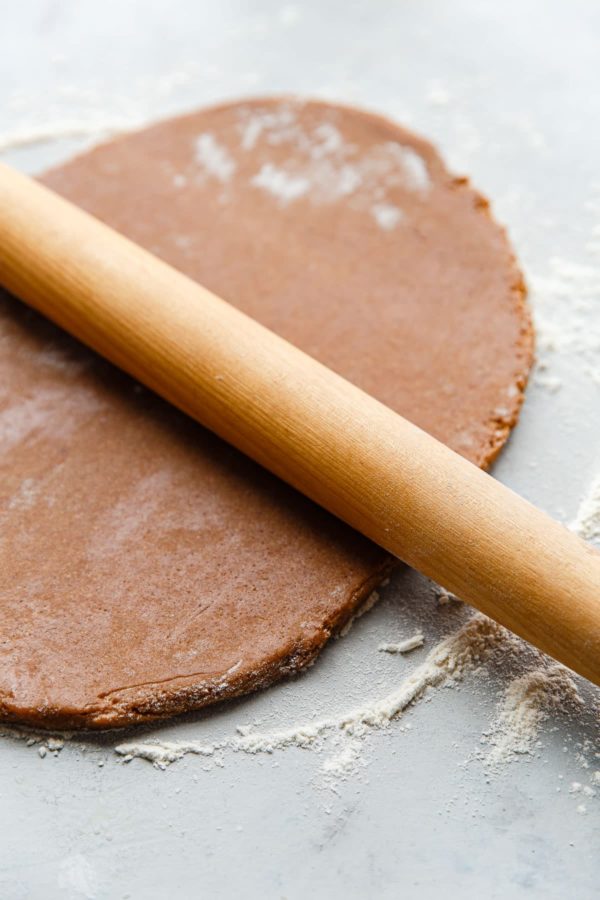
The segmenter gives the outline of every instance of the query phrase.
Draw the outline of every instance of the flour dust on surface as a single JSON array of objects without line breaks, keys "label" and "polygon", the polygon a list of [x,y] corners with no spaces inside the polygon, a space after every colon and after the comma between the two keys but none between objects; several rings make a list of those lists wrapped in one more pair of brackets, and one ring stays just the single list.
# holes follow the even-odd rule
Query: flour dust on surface
[{"label": "flour dust on surface", "polygon": [[[341,710],[303,716],[297,722],[242,724],[218,739],[164,739],[161,734],[123,738],[107,734],[99,745],[81,735],[52,735],[6,726],[0,729],[8,737],[25,742],[44,764],[72,748],[104,765],[113,754],[122,762],[142,759],[160,769],[192,755],[205,770],[230,764],[236,756],[261,757],[306,750],[316,755],[316,783],[334,788],[342,780],[365,777],[370,749],[377,735],[400,736],[419,725],[419,704],[443,696],[443,689],[460,690],[494,677],[498,696],[469,760],[489,774],[498,773],[515,760],[543,761],[546,743],[565,721],[575,730],[584,717],[600,723],[600,693],[483,616],[469,614],[453,596],[434,586],[440,616],[455,610],[460,624],[440,640],[432,639],[425,622],[409,631],[396,630],[372,643],[372,656],[399,669],[396,687],[379,690],[378,683],[366,683],[364,695]],[[252,176],[255,189],[282,206],[344,197],[358,203],[382,231],[394,231],[406,225],[403,211],[381,187],[382,179],[426,198],[429,185],[427,169],[418,154],[400,145],[383,145],[359,160],[336,128],[325,124],[310,135],[299,129],[291,108],[278,113],[250,111],[239,122],[240,152],[251,150],[259,141],[292,149],[286,165],[266,163]],[[127,93],[109,95],[100,88],[57,81],[55,103],[45,111],[37,108],[35,99],[17,91],[6,105],[8,125],[0,136],[0,154],[10,154],[71,138],[85,144],[222,96],[254,90],[260,80],[259,73],[234,73],[235,83],[215,64],[191,60],[166,75],[142,77]],[[600,330],[588,327],[596,319],[600,297],[600,183],[591,186],[585,212],[593,220],[583,239],[584,258],[572,259],[562,251],[527,267],[538,337],[538,362],[533,385],[557,396],[565,385],[564,362],[592,385],[600,388]],[[432,81],[423,99],[430,109],[430,128],[448,136],[444,150],[454,164],[468,168],[486,152],[500,152],[490,147],[468,114],[468,86]],[[589,728],[565,748],[580,768],[582,777],[563,786],[584,815],[600,793],[600,743],[598,729]],[[236,161],[211,133],[197,135],[193,154],[198,170],[229,189],[237,174]],[[570,527],[587,540],[600,543],[600,468]],[[548,142],[532,120],[514,115],[507,123],[507,145],[516,142],[541,157],[549,152]],[[53,397],[47,396],[43,408],[24,410],[16,426],[25,429],[53,415]],[[25,484],[12,502],[26,507],[32,500],[35,484]],[[504,199],[509,210],[527,203],[526,191],[515,191]],[[209,733],[211,717],[204,717],[195,724],[194,733]],[[411,125],[411,109],[396,115],[391,107],[385,111]],[[360,613],[365,614],[379,599],[375,591]],[[174,173],[180,187],[185,188],[185,175]],[[282,20],[276,26],[284,29],[293,24]],[[333,91],[324,84],[323,95]]]},{"label": "flour dust on surface", "polygon": [[[270,756],[289,750],[312,751],[316,758],[315,783],[335,790],[336,783],[352,778],[363,778],[369,764],[370,739],[379,733],[406,732],[418,726],[417,704],[430,700],[441,689],[458,689],[497,679],[500,672],[505,672],[491,716],[467,762],[479,764],[488,776],[500,773],[506,765],[520,759],[532,761],[543,758],[545,743],[562,723],[576,724],[584,715],[597,723],[597,739],[574,740],[570,751],[582,773],[580,785],[568,791],[586,798],[578,806],[595,801],[600,787],[600,692],[481,613],[469,613],[458,600],[433,584],[434,609],[447,610],[450,598],[463,623],[424,653],[425,629],[410,636],[392,634],[389,642],[373,646],[374,655],[380,652],[415,659],[414,665],[400,677],[395,688],[382,693],[367,690],[365,698],[347,708],[264,729],[258,723],[237,725],[233,732],[215,739],[164,739],[159,736],[120,738],[109,734],[103,744],[123,761],[144,760],[161,770],[189,756],[197,757],[206,771],[229,764],[239,753],[252,757]],[[66,745],[86,753],[100,752],[81,735],[49,735],[6,726],[1,733],[24,741],[42,757],[58,755]],[[584,536],[599,539],[595,524],[600,514],[600,495],[595,484],[582,502],[573,527]],[[363,615],[374,606],[379,597],[375,591],[359,613]],[[199,731],[208,731],[209,719],[197,722]],[[105,764],[105,754],[101,754],[99,765]]]}]

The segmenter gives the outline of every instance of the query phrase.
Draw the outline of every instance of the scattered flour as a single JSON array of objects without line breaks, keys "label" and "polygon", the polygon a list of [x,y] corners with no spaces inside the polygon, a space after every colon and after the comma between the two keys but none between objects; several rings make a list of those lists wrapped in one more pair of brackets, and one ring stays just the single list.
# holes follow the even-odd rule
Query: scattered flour
[{"label": "scattered flour", "polygon": [[207,132],[198,136],[195,143],[195,154],[196,160],[203,168],[207,174],[223,183],[228,182],[236,171],[236,165],[228,150],[218,142],[212,133]]},{"label": "scattered flour", "polygon": [[[118,744],[114,749],[125,761],[140,757],[162,769],[189,753],[208,758],[222,766],[222,755],[230,751],[249,754],[270,753],[289,747],[318,749],[327,753],[320,772],[332,780],[349,777],[365,765],[362,752],[365,737],[373,730],[386,727],[433,688],[453,685],[484,662],[494,651],[518,640],[487,618],[475,614],[465,626],[436,645],[423,662],[389,694],[369,700],[350,712],[266,733],[240,726],[235,736],[209,744],[193,741],[137,741]],[[389,141],[361,158],[332,123],[322,123],[309,135],[299,125],[292,104],[275,111],[249,111],[240,117],[240,149],[251,150],[260,140],[273,147],[289,146],[290,154],[285,166],[266,163],[253,177],[253,183],[282,203],[291,203],[303,196],[320,203],[346,196],[371,215],[382,229],[391,230],[402,222],[402,210],[389,200],[389,191],[398,188],[426,196],[430,186],[426,162],[412,150]],[[547,374],[549,360],[556,354],[570,354],[582,361],[585,374],[600,386],[600,331],[589,328],[600,302],[600,279],[597,265],[573,263],[559,257],[551,258],[546,273],[531,277],[541,362],[535,377],[537,382],[553,393],[561,388],[560,378]],[[484,762],[492,768],[524,754],[533,754],[543,722],[566,706],[579,708],[582,702],[571,675],[561,666],[547,664],[519,676],[508,685],[484,741],[490,747]],[[143,124],[137,101],[123,116],[84,114],[93,104],[81,94],[82,114],[72,119],[60,118],[30,127],[25,123],[0,137],[0,152],[63,138],[107,136]],[[229,151],[208,133],[199,136],[195,145],[195,159],[208,175],[225,184],[236,175],[236,164]],[[600,541],[600,477],[595,480],[571,527],[587,540]],[[34,746],[41,757],[58,754],[71,735],[53,736],[5,726],[0,733]],[[147,94],[166,97],[177,86],[198,80],[197,64],[158,81]],[[81,892],[89,891],[92,875],[82,860],[69,860],[63,868],[64,886],[77,886]],[[21,408],[17,426],[33,435],[52,411],[51,397],[42,409]],[[26,508],[35,502],[35,485],[24,483],[10,502]],[[440,108],[451,100],[446,88],[433,85],[426,99]],[[595,225],[586,248],[594,256],[600,255],[600,226]],[[299,18],[298,7],[286,7],[281,17],[281,25],[290,26]],[[589,799],[595,795],[595,788],[574,781],[571,792]],[[374,591],[342,633],[379,600]],[[380,646],[388,652],[409,652],[406,645],[423,635],[416,635],[407,642]],[[438,601],[441,606],[456,598],[439,588]],[[589,784],[600,787],[600,770],[591,772]],[[461,145],[468,143],[468,130],[462,129]],[[476,149],[482,144],[478,135],[471,135]]]},{"label": "scattered flour", "polygon": [[563,382],[559,377],[546,374],[547,364],[539,362],[534,371],[533,380],[535,384],[546,389],[549,393],[554,394],[558,392],[562,388]]},{"label": "scattered flour", "polygon": [[216,743],[203,745],[197,742],[190,742],[178,741],[174,742],[166,741],[159,742],[134,742],[117,745],[115,752],[120,755],[124,755],[127,762],[134,757],[149,761],[158,768],[164,769],[170,764],[189,754],[207,757],[213,756],[222,745]]},{"label": "scattered flour", "polygon": [[[495,651],[519,653],[521,642],[498,624],[480,614],[475,614],[458,631],[445,638],[432,649],[422,664],[414,669],[391,693],[370,700],[344,714],[326,717],[271,732],[254,731],[250,726],[239,726],[236,736],[211,744],[192,741],[145,741],[121,743],[114,750],[127,761],[137,758],[148,760],[161,769],[189,754],[211,757],[218,752],[242,752],[247,754],[272,753],[289,747],[317,749],[328,754],[319,771],[327,780],[342,779],[355,774],[366,764],[362,756],[363,741],[371,731],[387,727],[407,709],[425,696],[430,689],[458,684],[468,672],[481,667]],[[580,709],[583,703],[572,675],[562,666],[550,662],[518,676],[508,685],[489,730],[482,737],[491,749],[483,758],[488,770],[494,770],[520,755],[533,753],[540,730],[546,720],[566,709]],[[583,502],[573,528],[584,537],[596,533],[590,523],[598,510],[598,488],[597,484]],[[381,645],[379,649],[402,653],[422,645],[424,638],[420,632],[401,644]],[[346,629],[377,602],[379,595],[374,591]],[[442,603],[454,598],[440,588],[436,592]],[[600,783],[600,774],[593,772],[590,779]]]},{"label": "scattered flour", "polygon": [[594,543],[600,542],[600,474],[594,480],[587,494],[581,503],[575,519],[571,525],[571,529],[585,539]]},{"label": "scattered flour", "polygon": [[[356,146],[345,138],[333,122],[325,120],[308,129],[298,120],[299,103],[284,101],[276,108],[241,107],[239,126],[241,152],[252,150],[261,141],[265,147],[285,148],[285,162],[269,160],[250,178],[253,184],[286,205],[305,196],[314,204],[326,204],[345,197],[352,198],[352,206],[369,214],[379,227],[387,231],[394,229],[404,220],[403,212],[390,196],[390,192],[409,191],[425,197],[432,185],[425,160],[411,148],[394,141],[384,142],[361,154]],[[201,71],[195,63],[141,87],[147,91],[145,102],[119,97],[104,97],[89,90],[79,90],[67,85],[61,87],[67,107],[79,110],[75,117],[59,117],[40,124],[41,110],[30,114],[32,125],[26,121],[0,137],[0,153],[66,138],[105,138],[143,125],[155,115],[153,97],[165,98],[183,85],[194,83]],[[208,132],[197,136],[194,145],[194,157],[207,176],[226,184],[232,180],[236,172],[235,154],[218,142],[214,134]],[[185,186],[185,176],[176,172],[173,177],[176,187]],[[16,109],[26,101],[15,96],[13,105]],[[103,107],[113,112],[104,114]]]},{"label": "scattered flour", "polygon": [[310,189],[311,184],[308,178],[291,174],[271,163],[265,163],[258,172],[250,181],[256,187],[262,189],[277,198],[282,204],[286,204],[307,194]]},{"label": "scattered flour", "polygon": [[424,642],[424,637],[422,632],[417,632],[415,635],[401,642],[395,643],[383,643],[379,645],[378,649],[380,652],[384,652],[392,654],[405,654],[423,646]]},{"label": "scattered flour", "polygon": [[[338,636],[343,637],[347,635],[357,620],[370,611],[373,607],[380,599],[380,595],[378,591],[373,591],[340,631]],[[382,587],[389,583],[389,579],[385,579],[387,580],[381,584]]]},{"label": "scattered flour", "polygon": [[584,796],[592,798],[596,796],[596,791],[591,786],[582,784],[581,782],[575,781],[570,785],[569,793],[583,793]]},{"label": "scattered flour", "polygon": [[[391,198],[397,191],[408,191],[425,197],[431,185],[426,163],[413,149],[392,141],[383,142],[361,153],[356,145],[346,139],[333,121],[323,121],[309,129],[298,118],[298,105],[291,102],[283,102],[278,107],[259,109],[242,107],[239,116],[240,151],[244,152],[260,146],[265,150],[278,147],[279,154],[277,163],[272,159],[264,162],[258,172],[251,176],[251,184],[273,197],[283,206],[303,198],[316,205],[326,204],[347,197],[352,208],[369,213],[382,230],[391,231],[404,220],[404,212]],[[282,148],[286,155],[281,159]]]},{"label": "scattered flour", "polygon": [[404,179],[408,187],[413,190],[424,194],[428,192],[431,186],[431,183],[427,167],[423,158],[413,149],[395,142],[387,142],[386,147],[389,154],[396,159],[400,166],[404,171]]},{"label": "scattered flour", "polygon": [[584,705],[575,683],[567,669],[559,665],[549,665],[533,670],[513,680],[506,691],[490,731],[484,736],[484,740],[490,744],[491,748],[485,759],[486,764],[491,768],[510,761],[517,755],[533,753],[541,724],[550,714]]},{"label": "scattered flour", "polygon": [[393,230],[403,219],[404,215],[401,209],[389,203],[380,203],[374,205],[371,209],[372,214],[380,228],[387,231]]},{"label": "scattered flour", "polygon": [[440,586],[436,586],[435,591],[437,599],[438,605],[442,606],[446,605],[450,603],[462,603],[462,601],[456,596]]},{"label": "scattered flour", "polygon": [[[328,203],[343,197],[352,197],[356,208],[368,211],[382,230],[392,230],[403,220],[402,210],[388,198],[389,190],[407,190],[425,196],[431,184],[425,160],[412,149],[392,141],[384,143],[361,155],[355,145],[345,140],[339,129],[331,122],[323,121],[308,132],[299,121],[295,104],[290,102],[273,109],[256,110],[242,107],[240,114],[240,150],[251,151],[260,140],[270,147],[285,147],[287,154],[285,166],[267,161],[250,180],[285,205],[305,196],[315,203]],[[140,113],[137,105],[122,116],[86,112],[91,98],[83,94],[67,98],[82,103],[82,114],[74,118],[59,118],[41,125],[21,125],[0,137],[0,153],[65,138],[105,138],[143,125],[149,117]],[[225,184],[231,181],[237,171],[236,163],[230,151],[216,140],[214,134],[208,132],[197,136],[194,146],[195,159],[207,175]],[[165,86],[156,85],[151,89],[163,93],[191,78],[191,74],[182,72]],[[181,173],[175,173],[176,187],[186,183]]]},{"label": "scattered flour", "polygon": [[59,735],[40,732],[15,726],[0,724],[0,736],[22,741],[29,747],[36,747],[40,758],[44,758],[50,753],[57,756],[64,747],[66,742],[73,737],[73,732],[66,732]]},{"label": "scattered flour", "polygon": [[[83,385],[71,384],[67,387],[50,386],[38,389],[34,395],[16,401],[6,405],[0,410],[0,449],[5,453],[10,452],[26,441],[33,443],[45,434],[58,435],[66,439],[87,421],[102,410],[102,401]],[[0,384],[0,399],[4,390]]]},{"label": "scattered flour", "polygon": [[[210,756],[218,751],[242,752],[251,754],[270,753],[289,747],[327,749],[327,739],[333,735],[336,746],[335,758],[339,758],[339,736],[363,739],[373,729],[385,728],[406,709],[424,696],[428,689],[460,682],[467,672],[482,665],[491,654],[501,646],[516,641],[507,631],[486,617],[476,613],[463,627],[440,642],[429,654],[424,662],[405,678],[395,690],[382,697],[368,701],[344,714],[324,718],[272,732],[256,732],[246,727],[240,727],[236,736],[211,744],[189,741],[154,741],[126,742],[116,746],[114,751],[128,761],[137,758],[149,760],[160,769],[188,754]],[[354,767],[356,744],[351,751],[343,744],[342,762],[331,763],[328,770],[330,776],[337,767],[350,768]]]},{"label": "scattered flour", "polygon": [[109,116],[84,119],[60,119],[41,125],[20,126],[0,136],[0,153],[70,138],[93,138],[97,139],[111,137],[128,130],[135,126],[135,120],[114,118]]},{"label": "scattered flour", "polygon": [[[67,138],[89,138],[98,140],[140,127],[169,112],[168,99],[174,95],[181,96],[187,87],[194,88],[193,95],[196,104],[203,98],[198,92],[199,78],[207,84],[224,74],[215,67],[194,59],[184,62],[175,70],[136,78],[127,85],[127,91],[114,92],[90,83],[74,83],[59,80],[52,85],[50,99],[45,92],[32,93],[19,89],[7,97],[3,107],[4,130],[0,137],[0,153],[58,141]],[[205,100],[211,99],[212,91],[204,91]]]},{"label": "scattered flour", "polygon": [[356,776],[361,769],[367,767],[363,752],[362,739],[346,735],[342,732],[339,737],[333,737],[331,741],[333,752],[320,767],[320,772],[327,782],[334,783],[341,780],[346,780],[351,776]]},{"label": "scattered flour", "polygon": [[9,499],[8,506],[8,510],[21,509],[30,509],[35,505],[40,489],[40,485],[33,478],[25,478],[21,483],[17,492]]},{"label": "scattered flour", "polygon": [[[499,706],[490,730],[483,735],[483,742],[489,744],[491,749],[483,758],[488,768],[497,769],[499,765],[512,761],[517,755],[534,754],[541,726],[549,717],[565,711],[581,709],[584,704],[572,675],[563,665],[548,663],[516,678],[510,683]],[[600,536],[600,478],[596,478],[593,483],[587,496],[583,499],[571,529],[581,537],[588,540],[597,540]],[[580,763],[585,769],[589,766],[587,758],[582,756]],[[592,788],[586,788],[586,796],[593,796],[589,792]]]},{"label": "scattered flour", "polygon": [[600,386],[600,328],[590,327],[590,322],[595,320],[600,299],[600,271],[596,265],[571,262],[560,257],[554,257],[549,260],[548,269],[544,274],[535,274],[530,275],[534,315],[536,325],[537,345],[540,361],[534,380],[554,393],[561,387],[559,378],[546,374],[551,359],[558,354],[577,358],[578,367],[588,379]]}]

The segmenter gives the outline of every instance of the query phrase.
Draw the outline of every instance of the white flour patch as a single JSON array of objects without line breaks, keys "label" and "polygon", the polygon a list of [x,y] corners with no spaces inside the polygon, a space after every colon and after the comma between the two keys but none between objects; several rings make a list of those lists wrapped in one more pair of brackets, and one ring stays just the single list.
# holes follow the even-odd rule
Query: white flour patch
[{"label": "white flour patch", "polygon": [[600,386],[600,328],[589,327],[596,320],[600,297],[600,271],[596,265],[572,262],[559,257],[554,257],[549,260],[547,272],[531,274],[532,299],[537,338],[537,347],[541,360],[534,378],[536,382],[552,391],[560,389],[559,380],[547,374],[547,370],[553,358],[558,355],[577,359],[577,366],[590,380]]},{"label": "white flour patch", "polygon": [[172,741],[151,742],[130,742],[117,745],[114,752],[125,757],[126,762],[134,757],[148,761],[158,768],[164,769],[169,765],[189,754],[211,758],[220,747],[218,743],[204,745],[198,742]]},{"label": "white flour patch", "polygon": [[596,543],[600,543],[600,475],[598,475],[592,483],[587,494],[581,503],[574,521],[569,527],[586,540]]},{"label": "white flour patch", "polygon": [[31,509],[35,504],[41,489],[41,485],[32,478],[25,478],[21,483],[16,493],[9,499],[8,506],[8,510],[21,509]]},{"label": "white flour patch", "polygon": [[415,635],[403,641],[395,643],[383,643],[379,645],[378,649],[380,652],[384,652],[392,654],[403,654],[408,653],[423,646],[424,642],[424,637],[422,632],[417,632]]},{"label": "white flour patch", "polygon": [[401,209],[391,204],[382,203],[374,205],[371,209],[372,214],[380,228],[387,231],[393,230],[403,219],[404,215]]},{"label": "white flour patch", "polygon": [[[490,746],[489,752],[482,757],[486,765],[493,770],[521,755],[533,755],[537,748],[537,739],[543,723],[552,716],[582,708],[584,704],[573,676],[564,666],[547,661],[548,663],[515,678],[510,682],[496,711],[496,715],[489,730],[483,733],[482,742]],[[581,504],[571,529],[584,539],[593,540],[600,538],[600,476],[593,483]],[[582,765],[587,768],[589,764],[586,757],[582,757]]]},{"label": "white flour patch", "polygon": [[320,767],[320,773],[324,778],[326,782],[334,784],[340,781],[344,781],[359,774],[360,770],[365,768],[367,764],[363,752],[363,743],[360,738],[349,736],[342,732],[340,735],[331,738],[330,754]]},{"label": "white flour patch", "polygon": [[20,728],[16,726],[6,725],[0,724],[0,736],[24,742],[27,746],[37,748],[38,755],[43,759],[49,754],[57,756],[64,747],[66,742],[74,737],[72,732],[56,733],[41,732],[26,728]]},{"label": "white flour patch", "polygon": [[[378,591],[373,591],[340,631],[338,637],[343,637],[347,635],[357,620],[370,611],[380,598]],[[387,581],[382,583],[382,587],[389,583],[389,578]]]},{"label": "white flour patch", "polygon": [[260,188],[275,197],[284,205],[307,194],[311,186],[309,180],[305,177],[293,175],[277,167],[271,163],[265,163],[259,173],[250,180],[255,187]]},{"label": "white flour patch", "polygon": [[195,159],[208,175],[223,183],[229,182],[236,170],[236,164],[226,147],[219,143],[212,133],[207,132],[198,136],[195,142]]},{"label": "white flour patch", "polygon": [[103,401],[98,398],[84,385],[69,384],[64,386],[38,388],[35,394],[18,400],[0,410],[0,449],[6,453],[13,451],[26,442],[33,443],[42,438],[66,439],[103,408]]},{"label": "white flour patch", "polygon": [[243,150],[252,150],[263,135],[270,145],[277,145],[285,141],[298,141],[304,136],[296,126],[296,116],[289,104],[282,104],[275,108],[257,110],[250,108],[242,107],[239,114],[239,128],[241,136],[240,145]]},{"label": "white flour patch", "polygon": [[431,182],[426,164],[423,158],[413,149],[395,142],[388,142],[386,146],[389,152],[398,162],[404,171],[406,183],[411,189],[421,193],[425,193],[431,188]]},{"label": "white flour patch", "polygon": [[559,665],[549,665],[529,672],[513,680],[506,691],[490,730],[484,736],[484,740],[492,746],[485,758],[486,765],[493,768],[502,763],[510,762],[516,755],[533,754],[541,725],[552,712],[556,714],[574,707],[581,707],[583,703],[573,679],[567,669]]}]

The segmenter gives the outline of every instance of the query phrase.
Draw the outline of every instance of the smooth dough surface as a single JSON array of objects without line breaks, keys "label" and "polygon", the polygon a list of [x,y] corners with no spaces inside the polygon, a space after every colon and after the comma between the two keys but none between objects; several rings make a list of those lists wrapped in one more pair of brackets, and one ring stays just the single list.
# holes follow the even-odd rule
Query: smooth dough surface
[{"label": "smooth dough surface", "polygon": [[[390,557],[3,293],[0,297],[0,718],[51,727],[113,727],[175,714],[266,685],[312,661],[328,637],[343,626],[390,568]],[[348,108],[287,99],[240,102],[197,112],[111,141],[46,174],[41,180],[244,310],[480,465],[490,464],[515,424],[532,356],[532,332],[522,279],[502,229],[490,217],[486,201],[463,179],[452,178],[431,145],[382,118]]]}]

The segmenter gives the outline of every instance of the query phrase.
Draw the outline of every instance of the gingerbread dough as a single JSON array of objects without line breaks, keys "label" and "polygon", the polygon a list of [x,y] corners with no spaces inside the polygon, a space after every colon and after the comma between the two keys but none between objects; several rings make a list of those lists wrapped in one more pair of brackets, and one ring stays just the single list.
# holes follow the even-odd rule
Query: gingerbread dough
[{"label": "gingerbread dough", "polygon": [[[390,557],[5,294],[0,297],[0,717],[43,726],[107,728],[168,716],[267,685],[311,662],[330,635],[341,628],[390,569]],[[487,202],[463,180],[450,176],[431,145],[382,118],[338,106],[289,100],[260,100],[211,108],[111,141],[46,174],[41,180],[210,288],[482,466],[487,466],[500,450],[516,420],[532,356],[532,333],[520,274],[502,229],[490,218]]]}]

